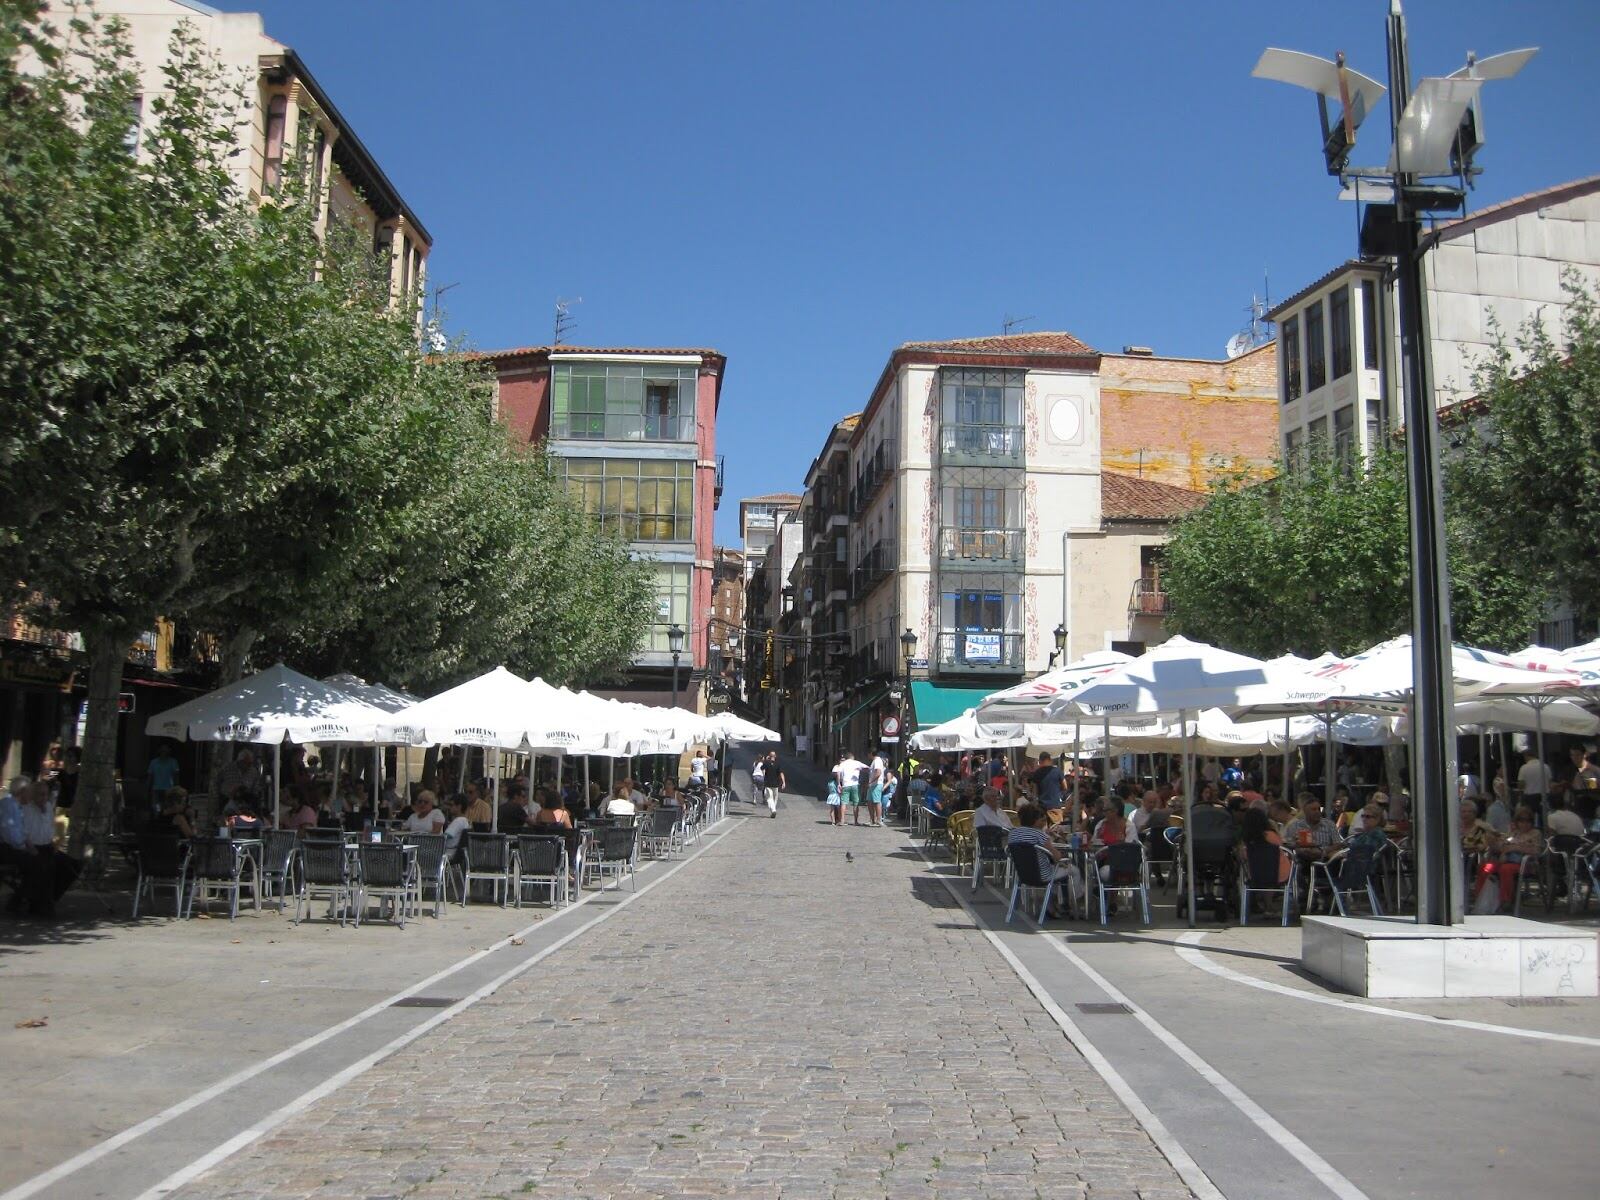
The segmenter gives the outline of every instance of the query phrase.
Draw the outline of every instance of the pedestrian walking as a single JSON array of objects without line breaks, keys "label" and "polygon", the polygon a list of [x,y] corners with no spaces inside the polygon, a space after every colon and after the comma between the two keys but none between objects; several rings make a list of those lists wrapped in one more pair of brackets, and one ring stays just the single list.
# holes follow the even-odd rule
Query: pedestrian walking
[{"label": "pedestrian walking", "polygon": [[776,819],[780,791],[786,788],[786,778],[779,762],[776,751],[770,751],[765,758],[763,777],[763,793],[771,818]]}]

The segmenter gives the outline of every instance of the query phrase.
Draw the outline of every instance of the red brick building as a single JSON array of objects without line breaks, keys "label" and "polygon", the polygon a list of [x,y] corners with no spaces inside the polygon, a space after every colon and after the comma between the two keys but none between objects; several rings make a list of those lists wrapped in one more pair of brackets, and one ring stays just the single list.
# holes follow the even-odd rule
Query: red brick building
[{"label": "red brick building", "polygon": [[683,630],[679,703],[702,705],[708,656],[714,567],[713,518],[721,497],[721,465],[715,451],[716,422],[726,358],[712,349],[589,348],[558,345],[517,348],[478,355],[495,368],[495,413],[520,442],[544,444],[574,498],[604,527],[622,533],[640,557],[652,559],[656,580],[656,615],[628,677],[603,693],[647,703],[671,704],[674,684],[669,634],[674,627]]}]

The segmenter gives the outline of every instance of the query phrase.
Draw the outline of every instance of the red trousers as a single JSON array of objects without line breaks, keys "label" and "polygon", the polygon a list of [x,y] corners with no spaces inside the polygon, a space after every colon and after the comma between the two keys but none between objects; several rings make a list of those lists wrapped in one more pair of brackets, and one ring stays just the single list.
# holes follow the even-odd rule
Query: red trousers
[{"label": "red trousers", "polygon": [[1479,869],[1480,880],[1488,880],[1498,875],[1498,882],[1501,904],[1508,904],[1512,901],[1521,864],[1496,860],[1483,863]]}]

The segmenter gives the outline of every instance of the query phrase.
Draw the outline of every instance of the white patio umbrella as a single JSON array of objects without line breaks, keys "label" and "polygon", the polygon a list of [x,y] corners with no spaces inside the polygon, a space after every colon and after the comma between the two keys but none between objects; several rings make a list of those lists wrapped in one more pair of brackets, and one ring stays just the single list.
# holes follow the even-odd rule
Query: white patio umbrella
[{"label": "white patio umbrella", "polygon": [[992,724],[987,727],[979,727],[976,710],[969,708],[961,714],[942,723],[919,730],[910,736],[910,744],[913,749],[946,751],[1016,747],[1028,745],[1028,731],[1022,723],[1008,725]]},{"label": "white patio umbrella", "polygon": [[[1297,673],[1284,672],[1254,658],[1176,636],[1068,696],[1060,697],[1046,706],[1046,716],[1052,720],[1076,712],[1095,717],[1175,714],[1182,725],[1207,708],[1228,708],[1261,697],[1293,691]],[[1193,838],[1185,836],[1188,915],[1191,925],[1195,924]],[[1192,744],[1185,748],[1185,827],[1192,830],[1193,791]]]},{"label": "white patio umbrella", "polygon": [[[418,702],[419,697],[376,683],[369,683],[347,672],[328,676],[324,681],[375,708],[391,714]],[[374,818],[377,814],[381,793],[382,775],[381,742],[376,740],[373,744],[374,768],[372,794]],[[340,743],[334,743],[335,753],[332,775],[336,795],[339,777]],[[410,745],[408,741],[393,744]]]},{"label": "white patio umbrella", "polygon": [[979,727],[993,724],[1009,728],[1018,723],[1041,723],[1046,720],[1045,711],[1048,704],[1062,696],[1071,694],[1120,666],[1133,660],[1130,656],[1116,651],[1096,651],[1076,661],[985,697],[976,708]]},{"label": "white patio umbrella", "polygon": [[280,793],[281,743],[377,741],[386,713],[355,698],[339,688],[293,670],[280,663],[264,671],[150,717],[146,723],[146,735],[198,741],[241,742],[273,746],[273,827],[277,828]]},{"label": "white patio umbrella", "polygon": [[712,717],[711,722],[723,739],[728,741],[777,742],[781,741],[781,735],[763,726],[739,717],[733,713],[725,711]]}]

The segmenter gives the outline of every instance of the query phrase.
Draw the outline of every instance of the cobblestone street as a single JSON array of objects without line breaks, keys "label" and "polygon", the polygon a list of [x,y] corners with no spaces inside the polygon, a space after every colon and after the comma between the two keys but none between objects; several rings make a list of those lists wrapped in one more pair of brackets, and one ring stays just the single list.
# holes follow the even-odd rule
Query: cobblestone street
[{"label": "cobblestone street", "polygon": [[1190,1194],[1141,1128],[937,883],[897,829],[828,828],[817,802],[791,794],[777,820],[754,817],[626,911],[181,1190],[183,1197],[737,1196],[742,1197],[1178,1197]]}]

